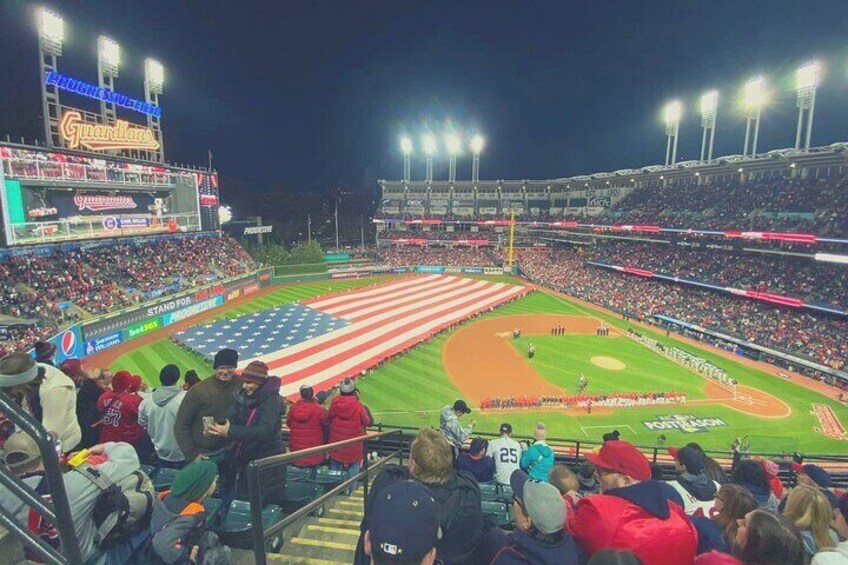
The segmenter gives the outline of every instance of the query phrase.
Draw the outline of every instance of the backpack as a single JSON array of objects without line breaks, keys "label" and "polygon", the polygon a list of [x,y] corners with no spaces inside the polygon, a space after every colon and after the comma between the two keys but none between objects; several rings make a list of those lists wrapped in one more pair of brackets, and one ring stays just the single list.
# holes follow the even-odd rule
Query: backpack
[{"label": "backpack", "polygon": [[75,469],[101,490],[93,509],[93,518],[96,528],[94,543],[98,549],[105,551],[127,543],[138,533],[149,527],[155,493],[151,480],[141,470],[136,470],[117,483],[113,482],[96,468],[85,465]]}]

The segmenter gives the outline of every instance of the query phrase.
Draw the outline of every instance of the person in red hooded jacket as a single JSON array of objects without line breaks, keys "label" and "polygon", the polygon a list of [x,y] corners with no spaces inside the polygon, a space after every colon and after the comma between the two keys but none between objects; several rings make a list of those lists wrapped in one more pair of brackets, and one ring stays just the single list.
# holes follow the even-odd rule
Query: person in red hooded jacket
[{"label": "person in red hooded jacket", "polygon": [[[329,412],[314,399],[314,392],[311,386],[303,385],[300,389],[300,399],[290,409],[287,416],[286,424],[290,431],[289,436],[289,447],[291,452],[297,451],[324,445],[324,427],[329,421]],[[293,461],[293,465],[300,467],[314,467],[324,462],[324,454],[318,454]]]},{"label": "person in red hooded jacket", "polygon": [[[329,409],[330,427],[329,442],[333,443],[365,435],[367,426],[371,426],[373,422],[369,409],[359,400],[354,382],[349,378],[345,378],[339,385],[340,395],[333,399]],[[337,470],[346,470],[349,478],[359,472],[364,452],[364,444],[360,443],[335,449],[330,452],[330,468]],[[350,487],[349,493],[356,489],[356,483]]]},{"label": "person in red hooded jacket", "polygon": [[152,443],[144,430],[138,422],[139,407],[143,399],[138,392],[142,385],[141,378],[126,371],[119,371],[112,377],[112,390],[107,390],[98,398],[97,407],[103,414],[100,443],[115,442],[125,442],[134,446],[142,462],[147,461],[152,451]]},{"label": "person in red hooded jacket", "polygon": [[652,480],[650,465],[646,457],[628,442],[616,440],[606,441],[597,454],[587,454],[586,459],[595,465],[602,494],[586,497],[579,501],[575,512],[569,514],[568,524],[573,537],[589,558],[599,550],[608,548],[629,550],[638,556],[645,565],[692,565],[698,544],[698,533],[685,513],[679,495],[668,485]]}]

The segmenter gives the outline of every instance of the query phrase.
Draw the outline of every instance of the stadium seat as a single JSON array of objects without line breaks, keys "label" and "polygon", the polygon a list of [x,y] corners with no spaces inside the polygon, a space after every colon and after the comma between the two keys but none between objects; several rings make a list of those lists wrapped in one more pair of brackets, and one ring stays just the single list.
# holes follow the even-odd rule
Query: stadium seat
[{"label": "stadium seat", "polygon": [[174,479],[180,470],[165,468],[160,468],[151,479],[153,483],[154,488],[157,492],[161,492],[170,489]]},{"label": "stadium seat", "polygon": [[140,470],[148,476],[152,480],[158,470],[155,466],[149,465],[140,465]]},{"label": "stadium seat", "polygon": [[[245,501],[234,500],[230,505],[222,524],[211,528],[220,538],[223,544],[234,548],[245,549],[252,549],[253,545],[252,541],[250,504]],[[262,513],[263,528],[267,528],[282,519],[283,515],[282,509],[276,505],[268,505],[263,508]],[[276,537],[266,541],[265,547],[266,551],[277,551],[282,545],[282,534]]]},{"label": "stadium seat", "polygon": [[511,518],[508,507],[504,502],[486,500],[482,500],[482,510],[484,517],[489,515],[497,526],[508,526],[511,522]]},{"label": "stadium seat", "polygon": [[324,491],[321,485],[315,483],[311,483],[296,481],[287,481],[285,488],[285,500],[283,504],[283,509],[286,514],[290,514],[319,497]]},{"label": "stadium seat", "polygon": [[220,522],[222,515],[222,508],[221,508],[223,501],[218,498],[209,497],[202,503],[206,510],[206,525],[211,528]]},{"label": "stadium seat", "polygon": [[500,495],[498,499],[507,504],[511,504],[513,500],[513,493],[512,489],[510,485],[499,485],[498,487]]},{"label": "stadium seat", "polygon": [[309,478],[308,481],[322,486],[323,493],[330,490],[347,479],[347,475],[345,471],[338,471],[323,467],[319,467],[316,471],[315,475]]},{"label": "stadium seat", "polygon": [[311,468],[300,468],[289,464],[286,468],[286,481],[308,481],[315,471]]},{"label": "stadium seat", "polygon": [[479,484],[482,500],[487,501],[500,501],[501,499],[498,487],[497,485],[489,483],[481,483]]}]

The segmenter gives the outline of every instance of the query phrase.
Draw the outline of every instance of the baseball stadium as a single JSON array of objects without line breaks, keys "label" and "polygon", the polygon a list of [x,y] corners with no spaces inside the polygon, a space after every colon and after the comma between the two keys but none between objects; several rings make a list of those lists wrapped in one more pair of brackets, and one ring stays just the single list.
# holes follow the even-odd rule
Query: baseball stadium
[{"label": "baseball stadium", "polygon": [[[0,553],[52,563],[145,563],[141,552],[158,552],[156,501],[140,527],[104,543],[103,520],[83,515],[82,488],[111,488],[66,477],[119,460],[120,446],[128,447],[138,485],[126,487],[126,473],[113,482],[137,495],[145,483],[165,508],[175,492],[192,492],[217,545],[177,540],[170,548],[196,545],[194,556],[164,562],[187,563],[225,547],[233,563],[340,564],[371,555],[369,491],[382,468],[418,480],[415,448],[434,428],[452,465],[505,437],[551,447],[551,461],[575,471],[590,463],[603,484],[603,453],[609,445],[635,450],[653,478],[674,482],[691,473],[679,452],[694,442],[727,480],[750,460],[788,490],[823,472],[834,498],[848,482],[848,181],[848,143],[810,145],[820,61],[797,68],[797,134],[794,148],[758,149],[762,79],[745,83],[746,135],[742,154],[712,155],[718,97],[710,91],[700,99],[703,135],[699,159],[677,160],[680,101],[663,108],[667,150],[664,164],[534,180],[483,180],[479,172],[486,140],[474,132],[445,134],[448,178],[434,178],[435,133],[400,138],[403,179],[378,181],[379,198],[351,241],[339,241],[339,199],[322,224],[335,227],[335,239],[313,239],[312,215],[296,243],[275,239],[278,226],[257,216],[231,216],[238,199],[211,165],[176,165],[166,160],[160,97],[167,102],[164,66],[151,58],[144,61],[144,92],[119,94],[120,46],[100,36],[96,79],[63,74],[63,16],[43,10],[37,38],[45,139],[37,143],[0,141],[0,436],[6,458],[0,468]],[[473,480],[485,523],[512,532],[522,529],[515,513],[530,512],[513,481]],[[16,512],[28,509],[54,526],[52,538],[19,523]],[[459,144],[467,144],[473,158],[470,181],[456,178]],[[47,503],[22,470],[39,461]],[[295,416],[306,404],[315,414],[317,440]],[[416,149],[425,155],[425,179],[413,179],[410,162]],[[333,421],[356,409],[355,433],[338,430]],[[464,558],[447,558],[444,563],[482,563],[482,544]],[[646,565],[698,563],[660,559],[633,549]],[[459,443],[446,430],[446,419],[461,422]],[[560,530],[590,554],[575,524],[572,532]],[[70,393],[59,402],[50,396],[61,381]],[[182,404],[166,416],[163,407],[177,396]],[[225,410],[203,412],[201,407],[223,402]],[[266,250],[287,247],[276,261]]]}]

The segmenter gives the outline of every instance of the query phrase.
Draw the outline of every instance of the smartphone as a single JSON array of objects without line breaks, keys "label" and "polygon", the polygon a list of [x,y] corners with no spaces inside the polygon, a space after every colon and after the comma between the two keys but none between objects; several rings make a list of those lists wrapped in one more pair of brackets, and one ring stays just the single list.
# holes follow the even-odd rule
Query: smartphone
[{"label": "smartphone", "polygon": [[208,430],[212,423],[213,423],[214,419],[212,416],[203,416],[202,418],[203,432],[204,434],[208,433]]}]

